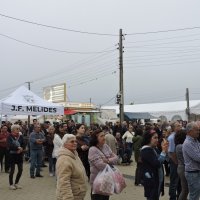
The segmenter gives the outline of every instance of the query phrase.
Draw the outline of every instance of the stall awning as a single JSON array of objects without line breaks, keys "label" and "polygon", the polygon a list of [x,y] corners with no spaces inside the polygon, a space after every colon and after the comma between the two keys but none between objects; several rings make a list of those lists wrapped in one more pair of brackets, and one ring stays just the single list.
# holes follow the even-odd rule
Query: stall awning
[{"label": "stall awning", "polygon": [[77,111],[70,109],[66,109],[65,107],[64,112],[64,114],[67,115],[72,115],[76,113],[77,113]]}]

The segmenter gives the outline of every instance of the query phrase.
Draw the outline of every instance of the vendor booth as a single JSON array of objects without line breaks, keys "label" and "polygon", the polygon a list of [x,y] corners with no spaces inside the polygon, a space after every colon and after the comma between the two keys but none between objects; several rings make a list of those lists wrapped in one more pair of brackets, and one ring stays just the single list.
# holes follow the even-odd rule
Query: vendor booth
[{"label": "vendor booth", "polygon": [[49,102],[41,98],[28,89],[24,86],[21,86],[12,93],[5,98],[1,100],[0,101],[0,114],[9,115],[63,115],[64,113],[64,107],[61,105],[54,103]]}]

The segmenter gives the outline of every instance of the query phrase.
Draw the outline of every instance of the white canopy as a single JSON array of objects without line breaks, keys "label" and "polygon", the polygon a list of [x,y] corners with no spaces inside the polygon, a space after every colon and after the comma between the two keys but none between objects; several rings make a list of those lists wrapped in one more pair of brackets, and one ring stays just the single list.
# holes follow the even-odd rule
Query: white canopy
[{"label": "white canopy", "polygon": [[[176,102],[156,103],[145,104],[125,105],[124,108],[124,112],[143,113],[148,113],[156,117],[161,117],[161,116],[165,117],[169,120],[172,120],[174,116],[179,116],[182,118],[180,119],[187,120],[186,109],[187,106],[186,101],[176,101]],[[190,100],[190,112],[194,114],[200,114],[200,100]],[[118,105],[116,106],[103,106],[102,109],[115,109],[117,114],[119,113],[119,107]]]},{"label": "white canopy", "polygon": [[0,101],[0,114],[11,115],[63,115],[64,113],[64,107],[61,105],[49,102],[41,98],[25,87],[26,86],[21,86],[12,93],[7,97],[1,100]]}]

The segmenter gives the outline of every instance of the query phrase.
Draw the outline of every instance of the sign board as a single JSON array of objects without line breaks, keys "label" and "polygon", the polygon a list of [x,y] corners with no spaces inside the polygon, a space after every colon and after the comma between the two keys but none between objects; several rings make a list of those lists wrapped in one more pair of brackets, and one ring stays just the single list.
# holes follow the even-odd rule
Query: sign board
[{"label": "sign board", "polygon": [[44,99],[51,102],[56,103],[66,102],[67,98],[66,100],[66,83],[61,83],[63,84],[59,84],[51,86],[45,87],[43,90]]}]

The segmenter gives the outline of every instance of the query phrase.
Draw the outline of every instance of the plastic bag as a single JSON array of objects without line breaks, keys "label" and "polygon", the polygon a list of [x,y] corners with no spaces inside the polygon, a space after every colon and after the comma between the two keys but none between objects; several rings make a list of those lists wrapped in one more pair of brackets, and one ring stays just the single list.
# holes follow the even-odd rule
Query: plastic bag
[{"label": "plastic bag", "polygon": [[126,187],[126,183],[122,173],[120,172],[118,168],[115,167],[111,170],[113,170],[113,179],[115,184],[114,191],[117,195],[118,194],[121,193],[124,188]]},{"label": "plastic bag", "polygon": [[95,194],[110,195],[114,195],[115,183],[113,179],[114,176],[112,168],[108,165],[107,164],[103,171],[99,172],[93,183],[93,189],[92,193]]}]

